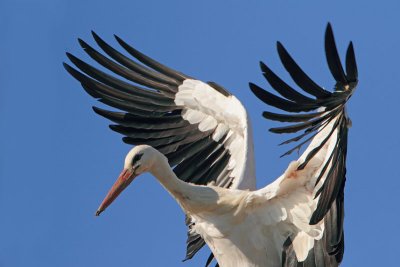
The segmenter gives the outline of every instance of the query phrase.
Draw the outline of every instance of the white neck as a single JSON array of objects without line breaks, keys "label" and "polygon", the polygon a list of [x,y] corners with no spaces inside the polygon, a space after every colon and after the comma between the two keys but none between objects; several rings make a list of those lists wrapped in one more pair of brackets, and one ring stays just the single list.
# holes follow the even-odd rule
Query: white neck
[{"label": "white neck", "polygon": [[167,158],[162,154],[157,151],[158,153],[155,154],[156,159],[154,164],[150,170],[149,170],[152,175],[156,177],[166,190],[174,196],[176,191],[181,189],[182,185],[183,182],[176,176],[169,165]]},{"label": "white neck", "polygon": [[172,170],[168,163],[168,161],[165,156],[158,152],[155,156],[156,158],[152,167],[149,171],[152,175],[156,177],[161,184],[174,198],[186,213],[195,214],[212,209],[216,205],[218,205],[219,193],[214,189],[210,187],[197,185],[185,182],[179,179]]}]

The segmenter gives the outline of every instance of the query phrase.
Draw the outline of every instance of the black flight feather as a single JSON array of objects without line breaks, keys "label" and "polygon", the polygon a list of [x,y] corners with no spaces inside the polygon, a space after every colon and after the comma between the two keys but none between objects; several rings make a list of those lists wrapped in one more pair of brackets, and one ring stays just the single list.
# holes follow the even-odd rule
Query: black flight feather
[{"label": "black flight feather", "polygon": [[[346,176],[346,160],[348,129],[349,121],[345,109],[345,105],[354,92],[355,87],[358,82],[358,74],[353,45],[350,41],[346,54],[346,74],[344,71],[340,60],[330,24],[328,24],[325,36],[325,50],[329,69],[336,82],[332,87],[334,91],[330,92],[324,89],[311,80],[292,58],[281,43],[277,43],[278,52],[283,65],[297,85],[304,91],[317,98],[312,102],[308,99],[302,99],[303,94],[293,92],[293,88],[289,86],[265,65],[261,64],[262,73],[272,87],[280,96],[272,94],[251,83],[250,88],[259,99],[271,106],[289,112],[289,114],[281,114],[270,112],[264,112],[262,116],[273,121],[288,122],[288,126],[271,128],[270,131],[277,133],[287,133],[302,132],[301,134],[282,143],[287,144],[293,142],[300,142],[295,147],[288,151],[284,155],[300,149],[302,145],[310,141],[322,131],[327,125],[331,125],[332,129],[328,131],[325,136],[320,136],[320,142],[306,156],[305,160],[299,165],[298,169],[304,168],[307,164],[322,148],[332,138],[337,138],[331,152],[320,171],[315,184],[319,189],[315,191],[315,196],[318,200],[317,206],[310,219],[310,224],[316,224],[324,219],[325,229],[323,237],[315,242],[313,247],[304,262],[298,262],[294,252],[291,237],[288,238],[282,248],[282,266],[286,267],[299,266],[313,267],[318,266],[325,267],[338,266],[342,260],[344,251],[344,233],[343,228],[344,206],[344,188]],[[309,113],[302,112],[314,111]],[[314,134],[305,138],[312,133]]]}]

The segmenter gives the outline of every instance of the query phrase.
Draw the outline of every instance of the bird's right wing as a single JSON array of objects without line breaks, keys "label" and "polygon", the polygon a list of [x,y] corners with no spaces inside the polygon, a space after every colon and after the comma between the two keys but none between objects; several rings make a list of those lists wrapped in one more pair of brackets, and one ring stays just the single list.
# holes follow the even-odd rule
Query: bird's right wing
[{"label": "bird's right wing", "polygon": [[[263,190],[287,200],[286,206],[296,206],[290,211],[301,213],[307,225],[302,225],[309,230],[314,225],[319,225],[323,222],[323,238],[317,238],[311,247],[304,262],[299,263],[294,247],[294,237],[289,236],[282,249],[283,267],[298,266],[337,266],[342,260],[344,248],[343,220],[344,214],[344,188],[346,176],[346,161],[348,129],[350,125],[350,120],[346,115],[345,104],[352,95],[358,82],[358,74],[352,42],[348,46],[346,57],[346,74],[344,71],[337,50],[331,26],[328,24],[325,36],[325,51],[329,68],[336,81],[333,93],[325,90],[308,77],[292,58],[282,44],[278,42],[277,47],[279,56],[284,66],[296,84],[310,96],[297,91],[283,81],[269,68],[261,62],[261,68],[265,77],[273,89],[277,91],[280,96],[276,96],[254,84],[250,84],[251,89],[259,99],[272,106],[281,110],[297,114],[281,114],[264,111],[263,116],[269,120],[292,123],[287,126],[269,129],[272,133],[302,133],[282,143],[287,144],[298,142],[293,148],[286,152],[283,156],[299,150],[304,145],[311,142],[307,149],[295,163],[291,164],[283,176]],[[304,189],[304,184],[307,189],[301,196],[297,194]],[[308,201],[307,208],[301,205],[302,201]],[[295,217],[295,213],[291,221],[296,223]],[[313,197],[307,200],[304,196]]]}]

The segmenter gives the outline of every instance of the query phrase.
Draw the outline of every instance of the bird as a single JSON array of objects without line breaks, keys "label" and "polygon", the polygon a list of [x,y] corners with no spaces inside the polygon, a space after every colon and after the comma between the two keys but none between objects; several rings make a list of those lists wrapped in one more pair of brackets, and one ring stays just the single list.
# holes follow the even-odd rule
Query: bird
[{"label": "bird", "polygon": [[358,83],[358,73],[353,44],[349,43],[346,54],[344,71],[337,49],[331,24],[328,22],[325,33],[325,52],[329,70],[336,82],[331,92],[316,84],[300,67],[281,43],[277,41],[277,51],[284,67],[300,90],[296,90],[281,79],[264,63],[260,62],[261,72],[276,94],[272,93],[253,83],[249,83],[250,90],[264,103],[285,113],[265,112],[261,115],[268,120],[289,123],[284,126],[270,128],[271,132],[279,134],[299,134],[283,142],[282,145],[295,144],[284,156],[307,146],[297,160],[292,161],[284,172],[276,180],[262,188],[256,189],[253,139],[250,118],[240,101],[225,88],[214,82],[204,82],[168,67],[145,55],[115,35],[116,40],[129,56],[117,50],[92,31],[94,40],[104,53],[98,51],[83,40],[77,39],[84,51],[96,62],[116,75],[110,74],[89,64],[67,52],[67,56],[75,67],[63,62],[65,69],[77,80],[88,94],[117,111],[93,107],[96,113],[112,121],[111,129],[123,135],[123,142],[134,146],[126,155],[123,169],[96,212],[98,217],[136,177],[149,171],[180,205],[185,214],[188,228],[186,260],[191,259],[206,243],[212,251],[205,265],[210,265],[215,257],[218,266],[281,266],[285,267],[300,266],[339,266],[342,261],[344,252],[344,194],[348,132],[351,122],[346,110],[346,104],[353,94]]}]

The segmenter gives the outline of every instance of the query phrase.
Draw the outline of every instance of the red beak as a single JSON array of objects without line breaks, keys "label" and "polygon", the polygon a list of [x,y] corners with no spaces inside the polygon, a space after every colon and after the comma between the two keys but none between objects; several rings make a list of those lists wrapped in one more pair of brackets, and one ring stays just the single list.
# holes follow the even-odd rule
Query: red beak
[{"label": "red beak", "polygon": [[107,195],[97,210],[95,215],[98,216],[115,200],[118,196],[134,179],[137,175],[135,173],[128,169],[124,169],[119,176],[117,180],[109,191]]}]

